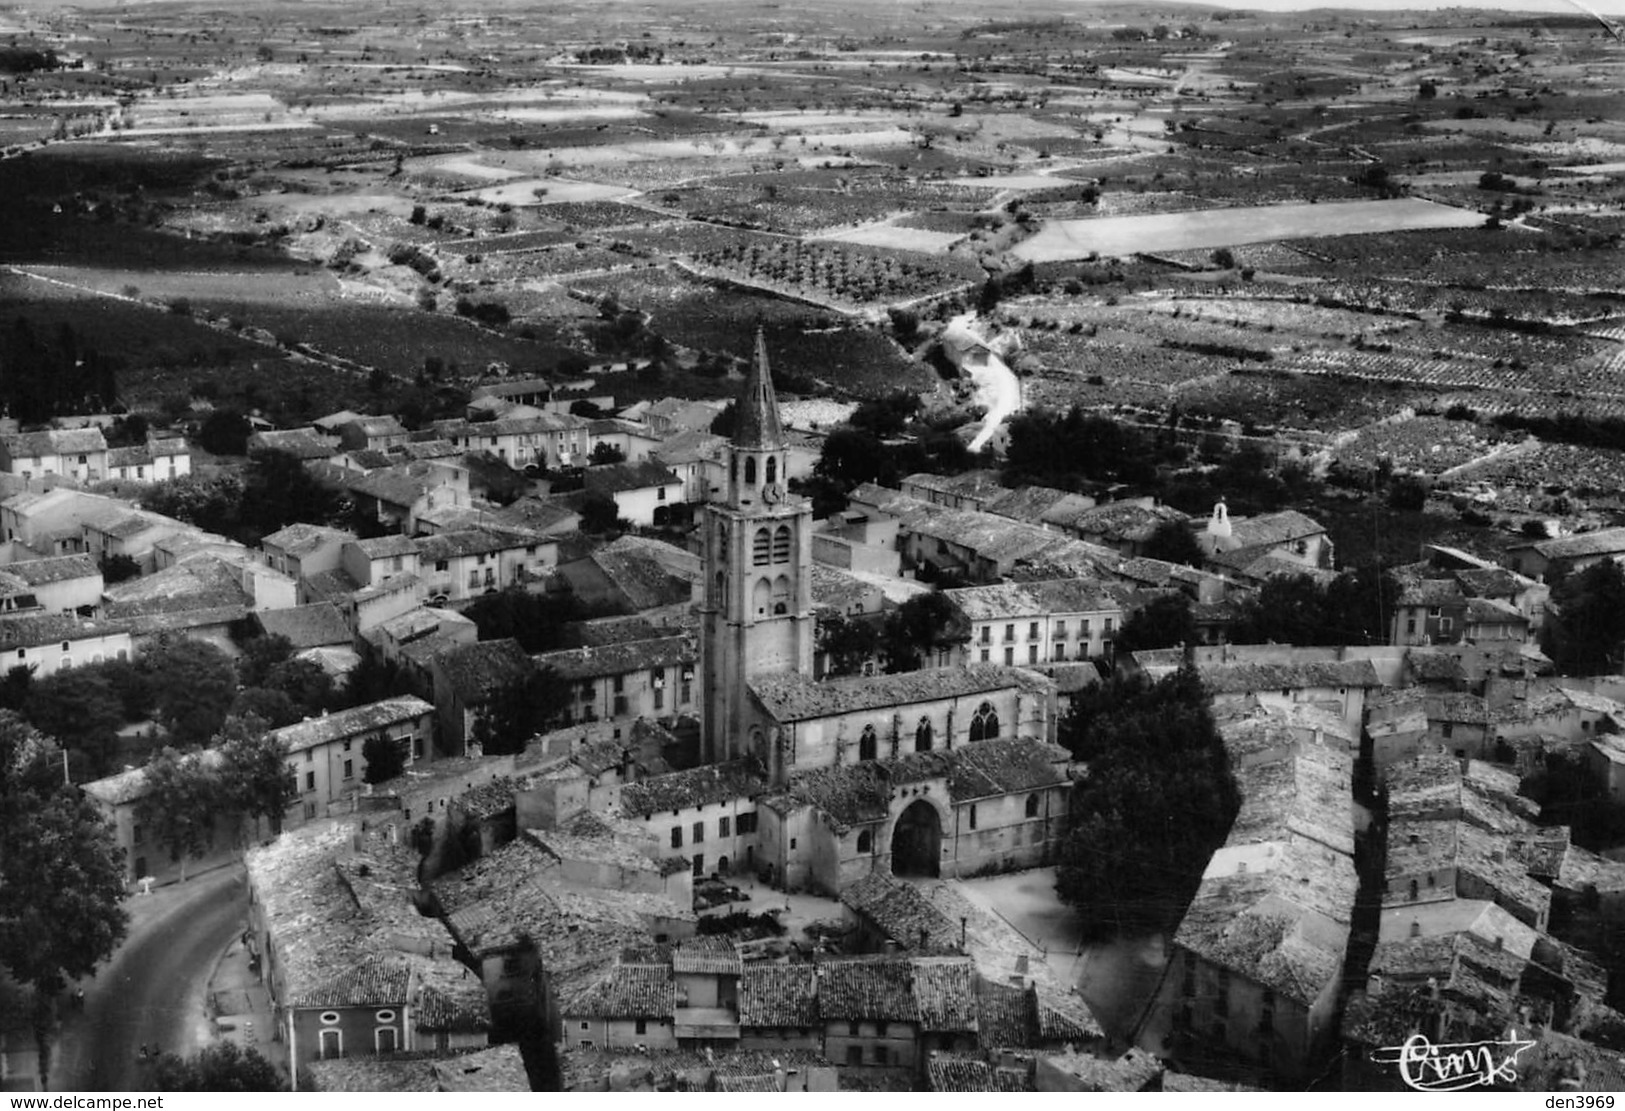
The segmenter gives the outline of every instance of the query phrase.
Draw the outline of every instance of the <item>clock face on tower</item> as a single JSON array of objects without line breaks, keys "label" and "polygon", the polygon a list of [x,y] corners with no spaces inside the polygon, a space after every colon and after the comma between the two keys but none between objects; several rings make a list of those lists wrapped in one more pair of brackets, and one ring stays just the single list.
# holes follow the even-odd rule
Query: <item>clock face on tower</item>
[{"label": "clock face on tower", "polygon": [[781,498],[782,494],[777,484],[770,484],[763,488],[763,499],[766,504],[776,504]]}]

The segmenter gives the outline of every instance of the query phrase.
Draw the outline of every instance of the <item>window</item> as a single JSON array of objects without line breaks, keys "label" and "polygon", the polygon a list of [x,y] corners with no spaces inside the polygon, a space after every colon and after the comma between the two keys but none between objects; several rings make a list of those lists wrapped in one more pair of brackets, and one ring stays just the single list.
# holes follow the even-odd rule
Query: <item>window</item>
[{"label": "window", "polygon": [[1054,638],[1058,640],[1065,640],[1067,637],[1067,624],[1065,620],[1060,620],[1056,622],[1054,633]]},{"label": "window", "polygon": [[144,840],[144,828],[140,823],[135,823],[132,829],[132,843],[135,845],[141,845]]},{"label": "window", "polygon": [[397,555],[392,558],[391,569],[397,572],[403,570],[403,556]]},{"label": "window", "polygon": [[1014,662],[1014,647],[1006,647],[1004,650],[1004,664],[1007,666],[1013,666]]},{"label": "window", "polygon": [[614,693],[619,694],[624,692],[624,675],[616,675],[613,680],[612,689]]},{"label": "window", "polygon": [[1449,634],[1452,630],[1452,619],[1443,617],[1440,621],[1440,630],[1441,634]]},{"label": "window", "polygon": [[969,741],[977,741],[999,737],[1000,725],[997,713],[989,702],[984,701],[973,715],[969,732]]},{"label": "window", "polygon": [[1004,628],[1004,640],[1007,642],[1015,640],[1014,631],[1014,624],[1006,624]]},{"label": "window", "polygon": [[1438,618],[1441,614],[1441,607],[1436,606],[1428,608],[1428,618]]},{"label": "window", "polygon": [[772,588],[772,614],[777,615],[784,615],[789,612],[790,592],[790,582],[787,576],[781,575],[774,580]]},{"label": "window", "polygon": [[866,725],[860,737],[859,748],[859,760],[873,760],[877,759],[878,740],[876,732],[872,725]]},{"label": "window", "polygon": [[770,531],[766,528],[761,528],[756,531],[753,540],[753,565],[760,566],[770,563],[772,542]]},{"label": "window", "polygon": [[977,827],[977,808],[975,804],[971,804],[968,811],[968,825],[970,830],[975,830]]},{"label": "window", "polygon": [[348,739],[341,744],[342,751],[347,752],[351,751],[352,741]]},{"label": "window", "polygon": [[757,830],[758,825],[756,812],[739,813],[736,819],[738,835],[754,834]]},{"label": "window", "polygon": [[934,744],[934,731],[930,720],[922,716],[916,730],[916,752],[922,752],[931,751]]},{"label": "window", "polygon": [[774,484],[777,480],[777,462],[775,456],[769,456],[766,461],[765,474],[765,481],[769,484]]},{"label": "window", "polygon": [[705,858],[703,854],[696,853],[693,857],[692,862],[692,875],[697,878],[705,875]]},{"label": "window", "polygon": [[1103,637],[1108,639],[1113,636],[1114,622],[1113,618],[1108,617],[1103,619]]},{"label": "window", "polygon": [[657,687],[653,691],[653,705],[654,709],[659,710],[664,708],[664,692],[663,688]]},{"label": "window", "polygon": [[704,841],[704,821],[693,823],[692,832],[692,843],[698,844]]},{"label": "window", "polygon": [[983,663],[987,663],[990,662],[990,651],[986,647],[980,650],[979,660]]},{"label": "window", "polygon": [[[319,1057],[324,1060],[342,1057],[342,1031],[337,1029],[322,1029],[319,1033]],[[323,1018],[327,1017],[324,1013]]]},{"label": "window", "polygon": [[436,572],[446,572],[449,568],[449,561],[445,560],[437,560],[434,568]]},{"label": "window", "polygon": [[342,773],[343,779],[348,780],[353,779],[353,760],[347,759],[343,761]]},{"label": "window", "polygon": [[1031,643],[1028,647],[1028,664],[1036,664],[1038,660],[1039,645]]},{"label": "window", "polygon": [[638,1035],[645,1035],[647,1032],[647,1020],[642,1018],[635,1019],[635,1033]]},{"label": "window", "polygon": [[988,645],[991,641],[991,625],[982,625],[980,631],[980,643]]},{"label": "window", "polygon": [[[583,1031],[587,1031],[591,1029],[590,1022],[584,1021],[580,1023],[580,1027]],[[589,1045],[592,1043],[588,1042],[582,1044]]]},{"label": "window", "polygon": [[580,689],[580,700],[585,702],[594,700],[594,688],[592,682],[584,682]]},{"label": "window", "polygon": [[846,1062],[848,1066],[856,1067],[863,1065],[862,1054],[862,1047],[858,1045],[848,1045],[846,1053]]},{"label": "window", "polygon": [[728,816],[721,816],[718,820],[718,837],[724,839],[731,837],[731,818]]},{"label": "window", "polygon": [[1407,619],[1407,624],[1406,631],[1408,635],[1414,635],[1416,631],[1416,621],[1414,617]]},{"label": "window", "polygon": [[398,1030],[392,1026],[383,1026],[375,1029],[375,1051],[381,1055],[395,1052],[398,1047]]},{"label": "window", "polygon": [[1039,635],[1039,623],[1035,621],[1034,622],[1030,622],[1029,627],[1028,639],[1038,639]]},{"label": "window", "polygon": [[315,790],[315,773],[312,771],[306,773],[305,780],[305,790]]},{"label": "window", "polygon": [[792,540],[791,531],[788,526],[781,526],[776,529],[773,537],[772,552],[772,561],[776,564],[786,563],[790,562]]},{"label": "window", "polygon": [[666,488],[662,487],[657,490],[657,501],[663,501],[667,500],[667,493]]},{"label": "window", "polygon": [[1053,659],[1056,661],[1064,661],[1066,658],[1066,649],[1065,644],[1057,643],[1054,648]]},{"label": "window", "polygon": [[670,834],[670,843],[672,848],[681,848],[683,844],[683,832],[681,827],[672,827]]},{"label": "window", "polygon": [[1079,638],[1086,641],[1092,637],[1090,619],[1083,619],[1080,621]]},{"label": "window", "polygon": [[872,1048],[872,1054],[873,1062],[877,1065],[886,1065],[888,1060],[886,1047],[877,1045]]},{"label": "window", "polygon": [[1453,723],[1448,721],[1443,723],[1442,728],[1443,737],[1447,739],[1451,738],[1453,734]]},{"label": "window", "polygon": [[857,838],[856,846],[857,852],[866,854],[872,852],[873,841],[872,834],[868,829],[860,832]]},{"label": "window", "polygon": [[1030,819],[1038,817],[1040,803],[1038,795],[1034,794],[1029,796],[1026,800],[1025,805],[1025,816]]},{"label": "window", "polygon": [[748,457],[745,459],[744,472],[744,480],[747,485],[755,485],[757,478],[757,467],[755,457]]}]

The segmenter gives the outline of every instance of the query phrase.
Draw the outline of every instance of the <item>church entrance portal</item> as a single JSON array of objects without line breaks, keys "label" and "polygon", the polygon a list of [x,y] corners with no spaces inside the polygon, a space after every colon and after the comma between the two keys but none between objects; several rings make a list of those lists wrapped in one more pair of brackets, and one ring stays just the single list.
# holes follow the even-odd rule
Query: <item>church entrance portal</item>
[{"label": "church entrance portal", "polygon": [[940,873],[940,863],[942,832],[940,819],[936,810],[926,801],[918,800],[905,809],[895,824],[891,845],[893,874],[900,876],[918,876],[937,877]]}]

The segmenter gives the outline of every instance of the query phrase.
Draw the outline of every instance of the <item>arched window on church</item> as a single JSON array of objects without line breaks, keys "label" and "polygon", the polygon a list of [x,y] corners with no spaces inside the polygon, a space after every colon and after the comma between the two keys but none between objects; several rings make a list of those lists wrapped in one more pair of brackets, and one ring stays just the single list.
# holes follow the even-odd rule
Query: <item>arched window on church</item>
[{"label": "arched window on church", "polygon": [[774,533],[772,545],[772,562],[776,564],[789,563],[791,558],[792,536],[789,526],[779,526]]},{"label": "arched window on church", "polygon": [[747,457],[745,461],[744,474],[744,480],[747,485],[754,486],[756,482],[757,469],[756,468],[756,461],[754,457]]},{"label": "arched window on church", "polygon": [[931,751],[934,743],[934,731],[929,718],[922,716],[916,730],[916,752],[922,752]]},{"label": "arched window on church", "polygon": [[777,615],[785,615],[789,612],[790,600],[790,580],[785,576],[781,575],[774,580],[772,590],[772,614]]},{"label": "arched window on church", "polygon": [[858,853],[866,854],[872,852],[873,839],[872,832],[868,830],[859,832],[857,840],[856,847]]},{"label": "arched window on church", "polygon": [[722,602],[726,596],[726,572],[720,570],[715,573],[714,581],[715,591],[714,597],[717,602]]},{"label": "arched window on church", "polygon": [[752,607],[757,617],[765,616],[769,611],[771,592],[769,580],[764,577],[756,582],[752,594]]},{"label": "arched window on church", "polygon": [[767,565],[770,561],[770,555],[772,540],[771,533],[768,528],[763,527],[756,531],[753,538],[753,554],[752,561],[755,566]]},{"label": "arched window on church", "polygon": [[990,703],[984,701],[972,716],[969,732],[969,740],[973,742],[988,739],[993,739],[999,737],[1000,725],[998,715]]},{"label": "arched window on church", "polygon": [[877,734],[873,725],[867,725],[860,736],[859,747],[859,760],[873,760],[877,758],[878,744]]},{"label": "arched window on church", "polygon": [[773,484],[777,482],[777,461],[775,456],[769,456],[766,461],[765,476],[766,483]]}]

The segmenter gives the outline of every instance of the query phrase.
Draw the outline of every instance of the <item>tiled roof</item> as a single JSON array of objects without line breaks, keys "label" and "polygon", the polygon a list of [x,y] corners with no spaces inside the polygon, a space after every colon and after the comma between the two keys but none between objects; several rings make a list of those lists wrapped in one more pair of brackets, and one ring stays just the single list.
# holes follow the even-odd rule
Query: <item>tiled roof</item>
[{"label": "tiled roof", "polygon": [[465,1093],[528,1092],[532,1090],[526,1069],[517,1043],[507,1043],[468,1053],[435,1060],[429,1066],[439,1091]]},{"label": "tiled roof", "polygon": [[872,677],[857,676],[817,681],[798,675],[771,676],[748,684],[756,699],[775,720],[785,723],[820,718],[869,709],[897,707],[949,698],[969,696],[1014,688],[1034,694],[1047,693],[1052,682],[1032,671],[974,663],[961,668],[939,668]]},{"label": "tiled roof", "polygon": [[1529,625],[1529,620],[1518,609],[1507,602],[1497,599],[1474,597],[1468,599],[1466,619],[1470,624],[1496,624]]},{"label": "tiled roof", "polygon": [[381,955],[369,955],[341,973],[289,996],[285,1005],[300,1009],[318,1009],[355,1006],[380,1007],[400,1007],[410,1003],[411,969],[405,960]]},{"label": "tiled roof", "polygon": [[1105,1093],[1144,1091],[1162,1075],[1162,1066],[1156,1058],[1144,1050],[1132,1047],[1121,1057],[1114,1059],[1103,1059],[1092,1055],[1072,1052],[1050,1056],[1045,1059],[1050,1067],[1074,1077],[1080,1084],[1080,1091]]},{"label": "tiled roof", "polygon": [[658,487],[680,485],[682,480],[665,465],[651,460],[645,460],[635,463],[621,463],[587,468],[583,480],[586,493],[610,496],[619,493]]},{"label": "tiled roof", "polygon": [[1299,539],[1325,534],[1325,528],[1311,518],[1295,510],[1282,511],[1245,518],[1231,518],[1232,537],[1237,547],[1246,548],[1267,545],[1273,546]]},{"label": "tiled roof", "polygon": [[418,541],[413,538],[397,534],[354,541],[355,547],[369,560],[412,554],[418,551]]},{"label": "tiled roof", "polygon": [[979,1043],[985,1049],[1017,1049],[1034,1047],[1037,1043],[1035,1021],[1034,995],[1027,988],[978,976],[977,983]]},{"label": "tiled roof", "polygon": [[500,688],[529,675],[533,669],[530,658],[515,639],[506,638],[466,645],[458,645],[442,650],[433,657],[434,665],[445,673],[455,694],[466,706],[478,703]]},{"label": "tiled roof", "polygon": [[668,811],[676,811],[734,799],[750,799],[764,792],[768,785],[766,779],[744,760],[706,766],[649,778],[622,786],[619,803],[626,814],[641,818]]},{"label": "tiled roof", "polygon": [[339,451],[336,440],[329,439],[309,429],[288,430],[271,430],[254,433],[249,440],[248,446],[251,454],[274,451],[291,455],[300,460],[326,460]]},{"label": "tiled roof", "polygon": [[434,711],[434,705],[414,696],[402,696],[328,714],[271,731],[270,735],[279,741],[287,753],[295,753],[366,733],[415,720]]},{"label": "tiled roof", "polygon": [[256,612],[255,617],[265,635],[286,637],[296,650],[314,647],[351,644],[355,638],[338,608],[330,602],[321,602],[277,610],[263,610]]},{"label": "tiled roof", "polygon": [[646,640],[625,642],[592,647],[563,649],[538,655],[532,658],[539,668],[550,668],[562,679],[573,681],[602,678],[658,668],[687,667],[692,670],[697,664],[699,652],[697,642],[689,636],[669,636]]},{"label": "tiled roof", "polygon": [[326,545],[356,540],[354,534],[341,530],[313,524],[293,523],[262,538],[262,547],[274,547],[291,556],[303,557]]},{"label": "tiled roof", "polygon": [[1370,660],[1282,663],[1227,662],[1197,665],[1198,674],[1212,693],[1231,693],[1308,688],[1342,688],[1349,687],[1372,688],[1383,686]]},{"label": "tiled roof", "polygon": [[465,1033],[485,1031],[491,1029],[492,1021],[489,997],[479,976],[448,955],[438,959],[410,956],[414,969],[414,1001],[413,1020],[418,1030]]},{"label": "tiled roof", "polygon": [[738,989],[739,1025],[749,1028],[810,1028],[821,1022],[817,994],[817,969],[811,964],[784,964],[753,962],[744,966]]},{"label": "tiled roof", "polygon": [[693,585],[702,579],[700,558],[685,550],[664,542],[641,537],[624,536],[592,553],[590,558],[626,597],[634,609],[641,610],[689,601]]},{"label": "tiled roof", "polygon": [[51,558],[22,561],[5,565],[4,571],[21,579],[30,586],[37,586],[76,579],[100,576],[100,571],[92,557],[87,554],[77,554]]},{"label": "tiled roof", "polygon": [[83,619],[70,614],[25,614],[0,618],[0,648],[10,649],[32,647],[59,642],[70,642],[117,635],[128,631],[128,626],[120,621]]},{"label": "tiled roof", "polygon": [[483,528],[468,528],[436,533],[416,540],[416,549],[422,562],[447,560],[472,555],[488,554],[532,547],[542,542],[542,538],[533,533]]},{"label": "tiled roof", "polygon": [[1072,514],[1093,504],[1092,498],[1059,489],[1037,486],[1028,486],[1008,491],[985,504],[984,511],[1035,525],[1068,518]]},{"label": "tiled roof", "polygon": [[730,940],[720,937],[698,937],[682,942],[672,951],[671,958],[674,973],[685,973],[741,976],[744,966],[738,950]]},{"label": "tiled roof", "polygon": [[1000,584],[946,590],[944,594],[972,621],[991,621],[1062,616],[1073,613],[1122,614],[1125,592],[1121,586],[1092,579],[1075,578]]},{"label": "tiled roof", "polygon": [[434,1092],[438,1090],[430,1054],[397,1054],[381,1056],[370,1054],[312,1060],[301,1066],[302,1082],[314,1092],[343,1093]]},{"label": "tiled roof", "polygon": [[13,458],[43,457],[56,454],[101,452],[106,450],[107,445],[101,429],[96,426],[82,429],[54,429],[37,432],[8,434],[0,437],[0,442],[4,442]]},{"label": "tiled roof", "polygon": [[976,978],[973,962],[964,957],[916,957],[910,962],[913,966],[913,987],[922,1031],[955,1032],[976,1032],[978,1028]]},{"label": "tiled roof", "polygon": [[1513,551],[1526,547],[1531,548],[1549,560],[1570,560],[1592,556],[1625,553],[1625,527],[1616,527],[1561,538],[1538,541],[1531,544],[1514,546]]},{"label": "tiled roof", "polygon": [[960,927],[922,895],[914,885],[879,872],[873,872],[841,890],[840,901],[854,912],[867,919],[890,939],[907,949],[922,948],[926,950],[958,949]]},{"label": "tiled roof", "polygon": [[[117,806],[133,802],[145,796],[149,792],[145,767],[133,767],[111,776],[82,784],[82,791],[105,804]],[[217,767],[223,762],[224,754],[220,749],[207,749],[181,756],[182,763],[198,760],[212,767]]]},{"label": "tiled roof", "polygon": [[579,987],[570,995],[559,1000],[559,1013],[568,1022],[577,1019],[673,1019],[676,1008],[676,987],[671,965],[631,964],[616,963],[599,977]]},{"label": "tiled roof", "polygon": [[999,1091],[992,1066],[979,1058],[938,1053],[933,1053],[927,1063],[927,1079],[931,1090],[937,1092],[949,1092],[972,1093]]},{"label": "tiled roof", "polygon": [[918,1023],[920,1014],[913,988],[914,969],[909,961],[884,958],[828,961],[819,965],[819,1005],[824,1021],[896,1021]]},{"label": "tiled roof", "polygon": [[1148,541],[1158,527],[1169,522],[1184,523],[1191,519],[1185,514],[1166,506],[1146,507],[1133,502],[1105,504],[1083,509],[1069,516],[1063,516],[1052,511],[1044,520],[1086,536],[1101,536],[1112,542],[1130,541],[1139,542]]}]

